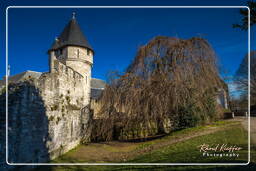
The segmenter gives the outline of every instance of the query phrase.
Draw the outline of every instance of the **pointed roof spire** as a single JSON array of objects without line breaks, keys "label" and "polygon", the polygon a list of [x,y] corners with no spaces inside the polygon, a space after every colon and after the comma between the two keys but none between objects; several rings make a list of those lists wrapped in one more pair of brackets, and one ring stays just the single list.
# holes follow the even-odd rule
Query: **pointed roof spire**
[{"label": "pointed roof spire", "polygon": [[91,46],[88,42],[82,31],[75,18],[75,14],[73,11],[72,15],[72,19],[69,22],[65,27],[59,37],[57,37],[52,45],[53,46],[49,49],[52,50],[59,49],[59,48],[70,45],[78,46],[87,48],[93,51],[92,47]]}]

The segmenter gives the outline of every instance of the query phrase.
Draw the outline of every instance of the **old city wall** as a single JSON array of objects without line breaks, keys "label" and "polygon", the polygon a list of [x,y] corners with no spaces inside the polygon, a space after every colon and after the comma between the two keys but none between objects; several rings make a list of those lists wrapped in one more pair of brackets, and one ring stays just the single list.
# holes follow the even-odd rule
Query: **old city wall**
[{"label": "old city wall", "polygon": [[[87,100],[84,96],[86,93],[82,87],[84,84],[84,80],[82,75],[58,61],[54,63],[55,70],[51,73],[43,73],[38,80],[30,80],[14,84],[9,87],[8,123],[10,123],[8,132],[9,136],[9,149],[8,147],[9,155],[8,161],[15,163],[33,163],[44,162],[57,157],[75,147],[82,141],[90,141],[90,127],[89,123],[91,115],[87,107],[89,105]],[[0,98],[4,98],[4,93]],[[0,145],[4,144],[2,141]]]}]

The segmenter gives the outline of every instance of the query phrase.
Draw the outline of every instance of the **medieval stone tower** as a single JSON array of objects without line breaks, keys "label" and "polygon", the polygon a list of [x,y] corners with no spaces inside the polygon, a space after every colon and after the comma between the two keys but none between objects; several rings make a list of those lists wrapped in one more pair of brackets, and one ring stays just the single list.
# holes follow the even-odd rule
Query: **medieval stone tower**
[{"label": "medieval stone tower", "polygon": [[[10,163],[30,163],[45,162],[55,158],[75,147],[82,142],[86,142],[90,141],[91,130],[90,121],[92,117],[91,112],[89,108],[90,104],[91,82],[91,70],[93,63],[93,56],[94,52],[80,28],[73,13],[73,16],[60,35],[54,42],[48,51],[49,59],[49,72],[45,72],[36,77],[29,76],[27,79],[19,81],[14,84],[9,86],[10,89],[8,98],[13,104],[9,105],[8,112],[9,123],[13,123],[9,127],[8,136],[11,137],[8,142],[9,146],[8,151]],[[0,96],[0,102],[4,102],[5,95]],[[0,149],[0,154],[4,153],[4,149]],[[0,141],[1,147],[5,141]]]},{"label": "medieval stone tower", "polygon": [[69,67],[81,74],[84,80],[84,91],[86,92],[85,97],[85,103],[89,103],[90,91],[91,74],[91,70],[93,63],[93,56],[94,52],[91,46],[88,42],[86,38],[80,28],[77,21],[76,20],[75,15],[73,12],[73,16],[62,32],[59,37],[56,38],[52,46],[49,50],[48,52],[49,56],[49,68],[50,72],[55,72],[55,66],[54,64],[56,60],[60,61],[61,62],[68,67]]}]

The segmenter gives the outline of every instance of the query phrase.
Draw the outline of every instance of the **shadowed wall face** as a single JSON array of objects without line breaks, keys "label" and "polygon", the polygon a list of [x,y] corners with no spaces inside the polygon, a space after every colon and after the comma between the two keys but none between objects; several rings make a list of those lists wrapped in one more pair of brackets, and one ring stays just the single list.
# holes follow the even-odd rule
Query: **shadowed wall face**
[{"label": "shadowed wall face", "polygon": [[[29,82],[21,82],[23,83],[9,85],[8,102],[8,153],[8,162],[13,163],[30,163],[45,162],[49,160],[48,148],[46,147],[46,143],[48,139],[48,126],[49,122],[46,113],[46,109],[42,97],[41,97],[38,89],[34,85]],[[5,101],[5,92],[0,97],[2,99],[1,102]],[[6,106],[1,104],[1,108]]]},{"label": "shadowed wall face", "polygon": [[[8,161],[12,163],[31,163],[46,162],[57,157],[75,147],[83,141],[89,141],[89,137],[90,133],[89,124],[90,117],[89,110],[83,110],[88,105],[84,98],[85,94],[84,89],[79,89],[84,83],[84,79],[79,74],[72,70],[67,70],[60,67],[56,73],[45,73],[38,79],[32,79],[14,84],[10,84],[9,88],[8,109],[8,134],[9,146],[8,150],[9,156]],[[1,116],[5,116],[5,93],[1,93]],[[1,146],[4,145],[4,139],[1,139]],[[1,153],[4,153],[4,149],[1,149]],[[0,129],[4,132],[4,127]]]}]

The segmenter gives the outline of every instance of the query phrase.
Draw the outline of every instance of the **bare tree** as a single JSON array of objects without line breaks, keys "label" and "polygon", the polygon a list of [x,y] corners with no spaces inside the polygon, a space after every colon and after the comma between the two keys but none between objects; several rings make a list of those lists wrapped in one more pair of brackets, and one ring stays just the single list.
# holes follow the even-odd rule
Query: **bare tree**
[{"label": "bare tree", "polygon": [[[236,73],[235,78],[235,82],[238,87],[239,88],[237,89],[241,91],[241,103],[243,103],[248,100],[247,96],[248,92],[248,55],[246,55],[243,59]],[[250,89],[251,93],[251,103],[252,105],[256,105],[256,56],[256,51],[251,51],[250,54],[250,59],[251,63],[250,67],[251,79],[250,85],[251,85]],[[235,28],[239,28],[242,30],[248,30],[248,10],[246,9],[242,9],[241,8],[240,13],[242,15],[242,19],[240,24],[233,24],[234,29]],[[250,9],[250,26],[254,26],[256,23],[256,2],[252,1],[247,1],[247,5]]]},{"label": "bare tree", "polygon": [[[235,78],[235,82],[238,88],[238,90],[240,90],[244,100],[246,100],[248,99],[243,97],[247,97],[248,91],[248,55],[246,55],[243,59],[236,73]],[[256,51],[252,51],[250,54],[250,71],[251,73],[250,82],[251,102],[252,105],[256,105]]]},{"label": "bare tree", "polygon": [[207,41],[201,38],[192,38],[188,40],[159,36],[150,41],[147,45],[141,47],[138,52],[134,60],[127,69],[126,73],[122,75],[115,75],[114,78],[106,88],[100,100],[102,104],[100,112],[103,119],[95,129],[95,136],[101,136],[105,140],[111,139],[117,134],[124,136],[128,134],[149,134],[147,130],[155,129],[155,133],[163,133],[166,127],[172,130],[179,129],[209,122],[219,117],[218,107],[216,103],[216,93],[223,83],[220,79],[216,65],[216,55]]},{"label": "bare tree", "polygon": [[[247,97],[248,91],[248,53],[243,59],[236,73],[235,78],[236,86],[237,84],[240,91],[241,89],[242,93],[238,101],[233,101],[233,105],[235,108],[239,107],[243,109],[247,109],[248,105],[247,103],[248,101],[248,95]],[[251,95],[250,93],[251,99],[251,104],[250,108],[251,112],[256,111],[256,51],[251,51],[250,54],[250,62],[251,60],[250,71],[251,75],[250,76],[250,89]],[[245,10],[240,10],[240,14],[242,15],[242,20],[240,24],[234,24],[233,27],[235,28],[239,28],[242,30],[247,30],[248,28],[248,11],[247,9]],[[247,5],[249,6],[250,10],[250,26],[254,26],[256,23],[256,2],[251,1],[247,1]],[[252,31],[250,37],[253,38],[252,33]]]}]

